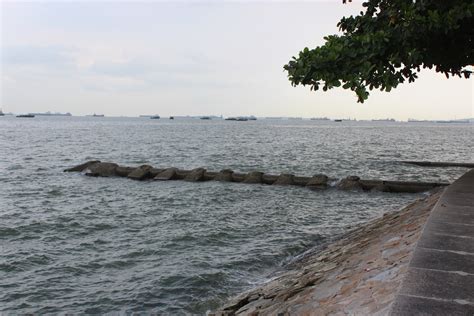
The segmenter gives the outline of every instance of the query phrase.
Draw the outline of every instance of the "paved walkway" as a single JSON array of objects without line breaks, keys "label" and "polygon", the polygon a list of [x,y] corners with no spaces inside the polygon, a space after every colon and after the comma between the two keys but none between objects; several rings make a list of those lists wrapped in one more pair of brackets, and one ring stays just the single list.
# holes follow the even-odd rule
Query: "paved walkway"
[{"label": "paved walkway", "polygon": [[431,214],[416,247],[406,275],[389,315],[474,315],[474,168],[449,186],[438,201]]}]

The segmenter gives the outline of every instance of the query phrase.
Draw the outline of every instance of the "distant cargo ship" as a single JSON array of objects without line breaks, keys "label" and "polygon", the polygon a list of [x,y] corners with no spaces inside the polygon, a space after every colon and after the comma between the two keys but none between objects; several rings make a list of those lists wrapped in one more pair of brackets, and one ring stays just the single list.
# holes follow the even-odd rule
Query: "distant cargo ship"
[{"label": "distant cargo ship", "polygon": [[21,114],[16,116],[18,118],[33,118],[36,116],[32,114]]},{"label": "distant cargo ship", "polygon": [[160,119],[160,116],[158,115],[154,115],[150,116],[150,119]]},{"label": "distant cargo ship", "polygon": [[256,120],[258,119],[254,116],[247,117],[245,116],[241,116],[237,117],[229,117],[224,120],[233,121],[243,121]]},{"label": "distant cargo ship", "polygon": [[94,113],[93,115],[85,115],[88,117],[105,117],[105,115],[103,114],[98,114]]},{"label": "distant cargo ship", "polygon": [[390,119],[388,118],[386,119],[372,119],[372,121],[377,122],[395,122],[395,119],[391,118]]},{"label": "distant cargo ship", "polygon": [[438,120],[434,122],[438,123],[470,123],[470,121],[466,119],[467,120]]},{"label": "distant cargo ship", "polygon": [[199,118],[202,120],[211,120],[211,117],[209,116],[203,116]]}]

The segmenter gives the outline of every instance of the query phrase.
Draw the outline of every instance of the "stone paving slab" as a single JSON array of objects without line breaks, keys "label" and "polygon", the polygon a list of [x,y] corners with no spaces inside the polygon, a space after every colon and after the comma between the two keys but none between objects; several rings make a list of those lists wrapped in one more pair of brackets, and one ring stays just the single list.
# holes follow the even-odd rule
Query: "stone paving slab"
[{"label": "stone paving slab", "polygon": [[467,255],[460,252],[445,250],[430,249],[419,247],[418,246],[410,263],[410,267],[432,269],[446,271],[462,271],[468,273],[474,274],[474,255]]},{"label": "stone paving slab", "polygon": [[425,232],[432,232],[445,234],[459,236],[465,236],[474,238],[474,225],[470,225],[454,222],[456,218],[451,218],[453,219],[448,219],[444,222],[434,220],[427,224],[425,228]]},{"label": "stone paving slab", "polygon": [[398,295],[397,300],[393,306],[391,315],[415,316],[426,315],[433,315],[466,316],[470,316],[474,315],[474,306],[472,305],[456,303],[456,302],[419,297],[414,296]]},{"label": "stone paving slab", "polygon": [[474,275],[467,275],[463,273],[459,273],[442,271],[425,269],[421,269],[411,268],[407,273],[404,282],[404,286],[399,293],[405,295],[410,295],[428,297],[443,297],[444,299],[474,301],[474,292],[469,288],[474,282]]},{"label": "stone paving slab", "polygon": [[445,190],[432,212],[418,242],[401,287],[390,312],[391,316],[406,315],[474,315],[474,169],[464,175]]},{"label": "stone paving slab", "polygon": [[442,250],[451,250],[456,251],[469,252],[474,253],[474,238],[435,233],[436,232],[426,232],[424,239],[418,242],[418,246],[425,248],[437,249]]}]

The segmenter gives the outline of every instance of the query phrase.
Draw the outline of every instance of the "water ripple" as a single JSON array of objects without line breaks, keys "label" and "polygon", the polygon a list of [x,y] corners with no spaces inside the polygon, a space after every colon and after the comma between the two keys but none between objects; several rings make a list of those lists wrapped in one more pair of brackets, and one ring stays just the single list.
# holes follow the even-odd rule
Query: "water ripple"
[{"label": "water ripple", "polygon": [[160,167],[176,166],[183,168],[205,167],[214,170],[229,168],[241,171],[261,170],[274,173],[285,172],[307,175],[323,172],[336,178],[353,174],[395,180],[452,181],[465,171],[459,168],[433,169],[400,164],[397,160],[435,160],[458,161],[473,160],[474,137],[472,126],[439,126],[426,124],[332,123],[301,121],[260,121],[243,124],[221,121],[176,120],[172,122],[114,118],[37,118],[28,122],[5,117],[0,119],[0,139],[2,146],[0,157],[0,242],[0,313],[27,314],[65,313],[84,314],[151,313],[173,315],[200,314],[219,305],[229,296],[248,288],[301,252],[335,238],[350,226],[366,221],[384,211],[397,208],[422,195],[390,194],[377,192],[355,193],[332,190],[315,192],[295,187],[276,187],[230,183],[137,182],[120,179],[89,178],[79,174],[62,173],[62,169],[83,161],[96,159],[132,165],[150,164]]}]

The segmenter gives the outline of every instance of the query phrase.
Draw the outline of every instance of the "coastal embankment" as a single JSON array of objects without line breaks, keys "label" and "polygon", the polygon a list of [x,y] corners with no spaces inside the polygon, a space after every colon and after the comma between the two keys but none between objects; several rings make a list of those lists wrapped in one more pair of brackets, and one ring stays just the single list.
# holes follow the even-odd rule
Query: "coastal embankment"
[{"label": "coastal embankment", "polygon": [[442,194],[443,189],[438,189],[428,196],[414,202],[400,210],[387,213],[383,216],[355,229],[344,235],[337,241],[328,245],[321,250],[306,255],[289,265],[285,271],[279,273],[266,283],[232,299],[218,310],[209,314],[214,316],[233,315],[384,315],[388,313],[405,276],[416,245],[428,216]]},{"label": "coastal embankment", "polygon": [[398,211],[388,213],[343,235],[338,241],[330,244],[321,250],[306,254],[289,266],[287,270],[278,274],[266,283],[236,297],[210,315],[394,315],[474,315],[474,250],[472,241],[474,237],[472,228],[474,223],[474,170],[470,170],[447,188],[432,191],[430,195],[413,203]]}]

